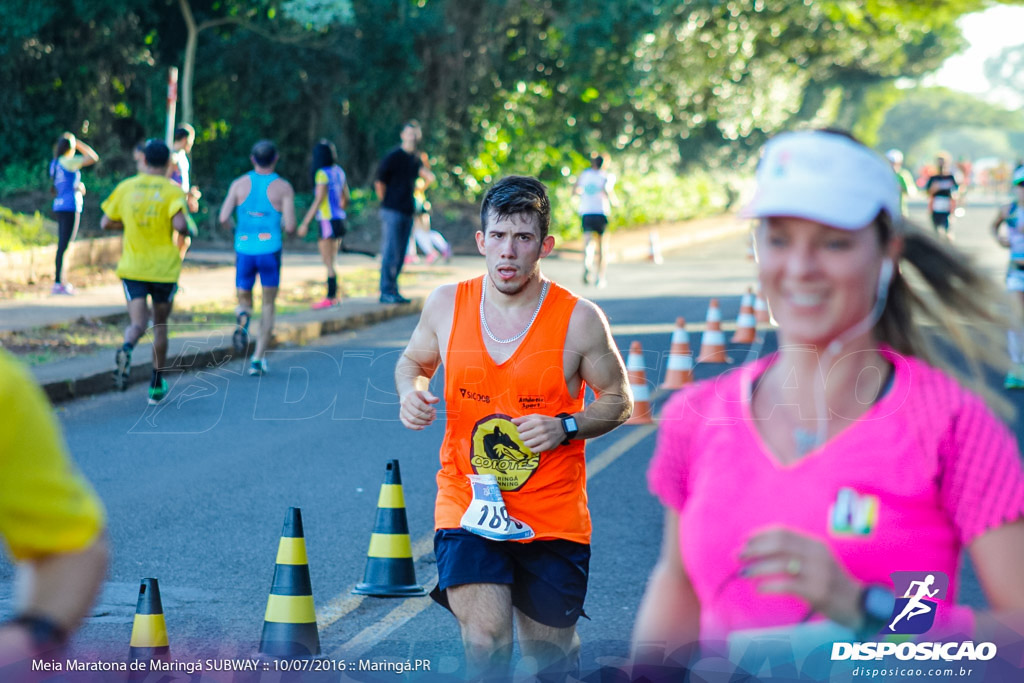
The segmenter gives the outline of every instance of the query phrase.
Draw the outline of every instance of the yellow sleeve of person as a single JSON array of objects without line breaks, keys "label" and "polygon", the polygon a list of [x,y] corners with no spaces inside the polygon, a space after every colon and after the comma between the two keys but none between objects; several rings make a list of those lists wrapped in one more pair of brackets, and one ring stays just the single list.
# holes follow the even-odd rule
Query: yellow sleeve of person
[{"label": "yellow sleeve of person", "polygon": [[48,401],[27,370],[8,353],[0,349],[0,448],[0,532],[13,559],[22,561],[53,554],[80,551],[93,544],[105,529],[105,514],[101,501],[70,459]]}]

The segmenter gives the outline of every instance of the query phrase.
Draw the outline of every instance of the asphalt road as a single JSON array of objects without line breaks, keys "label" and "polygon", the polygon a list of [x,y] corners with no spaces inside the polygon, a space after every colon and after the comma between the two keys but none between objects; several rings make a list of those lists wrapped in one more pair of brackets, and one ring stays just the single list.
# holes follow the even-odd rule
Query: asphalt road
[{"label": "asphalt road", "polygon": [[[140,577],[158,577],[172,650],[179,659],[250,656],[259,641],[282,523],[289,506],[301,507],[323,652],[334,660],[430,660],[433,673],[457,673],[462,661],[456,620],[428,599],[353,598],[349,591],[362,577],[386,462],[399,459],[418,579],[429,588],[433,586],[432,510],[442,425],[412,433],[399,424],[392,375],[395,361],[414,327],[415,317],[270,353],[270,374],[262,378],[245,377],[238,363],[174,379],[168,399],[155,409],[145,406],[145,386],[66,404],[59,412],[72,452],[107,504],[113,559],[102,598],[73,644],[72,656],[112,661],[126,656]],[[645,469],[654,447],[654,427],[627,426],[588,443],[589,495],[594,524],[592,572],[586,610],[592,620],[580,620],[584,666],[613,665],[626,656],[633,617],[660,542],[661,508],[646,491]],[[609,317],[618,347],[625,353],[634,339],[643,343],[649,383],[660,384],[675,317],[702,322],[710,296],[720,297],[724,319],[735,320],[741,293],[755,281],[755,267],[743,239],[731,239],[664,256],[665,264],[612,264],[607,290],[582,286],[579,260],[547,260],[544,273],[599,302]],[[955,227],[958,243],[998,276],[1005,257],[986,234],[995,207],[973,206]],[[771,332],[756,347],[730,347],[733,364],[775,347]],[[0,561],[0,615],[10,611],[10,566]],[[982,598],[971,576],[965,579],[964,600],[979,605]],[[698,377],[711,376],[730,366],[698,366]],[[1019,416],[1012,425],[1019,437],[1024,427]],[[665,397],[655,393],[655,410]]]}]

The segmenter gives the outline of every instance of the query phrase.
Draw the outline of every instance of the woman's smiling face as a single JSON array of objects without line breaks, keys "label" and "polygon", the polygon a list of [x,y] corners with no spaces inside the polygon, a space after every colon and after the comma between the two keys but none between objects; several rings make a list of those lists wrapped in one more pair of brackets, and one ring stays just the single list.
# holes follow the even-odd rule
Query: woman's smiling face
[{"label": "woman's smiling face", "polygon": [[886,254],[879,242],[877,229],[871,225],[855,230],[838,229],[815,221],[797,217],[777,216],[763,219],[757,230],[757,243],[760,283],[779,327],[780,342],[784,344],[808,344],[823,347],[868,316],[875,302],[880,269]]}]

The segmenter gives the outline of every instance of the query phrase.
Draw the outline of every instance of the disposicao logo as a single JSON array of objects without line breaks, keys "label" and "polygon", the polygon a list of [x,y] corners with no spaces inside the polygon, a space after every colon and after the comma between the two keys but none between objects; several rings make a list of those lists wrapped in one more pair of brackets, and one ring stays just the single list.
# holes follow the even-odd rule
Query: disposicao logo
[{"label": "disposicao logo", "polygon": [[[949,586],[948,576],[940,571],[922,572],[898,571],[891,574],[896,597],[895,603],[887,625],[880,630],[879,637],[902,635],[922,635],[933,627],[940,602],[945,601]],[[879,642],[837,642],[832,645],[831,660],[879,660],[887,656],[893,656],[900,660],[933,660],[954,661],[964,659],[972,661],[993,659],[998,652],[994,643],[986,642],[976,644],[972,641],[960,642],[891,642],[883,640]]]}]

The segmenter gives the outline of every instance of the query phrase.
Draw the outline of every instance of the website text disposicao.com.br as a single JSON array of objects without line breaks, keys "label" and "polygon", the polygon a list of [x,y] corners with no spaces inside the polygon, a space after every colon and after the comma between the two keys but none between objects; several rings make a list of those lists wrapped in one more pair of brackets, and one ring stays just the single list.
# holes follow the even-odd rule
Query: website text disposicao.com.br
[{"label": "website text disposicao.com.br", "polygon": [[933,667],[921,667],[899,666],[882,667],[858,666],[853,669],[851,673],[855,677],[870,679],[874,678],[905,677],[934,678],[946,679],[961,678],[969,679],[974,671],[971,666]]}]

